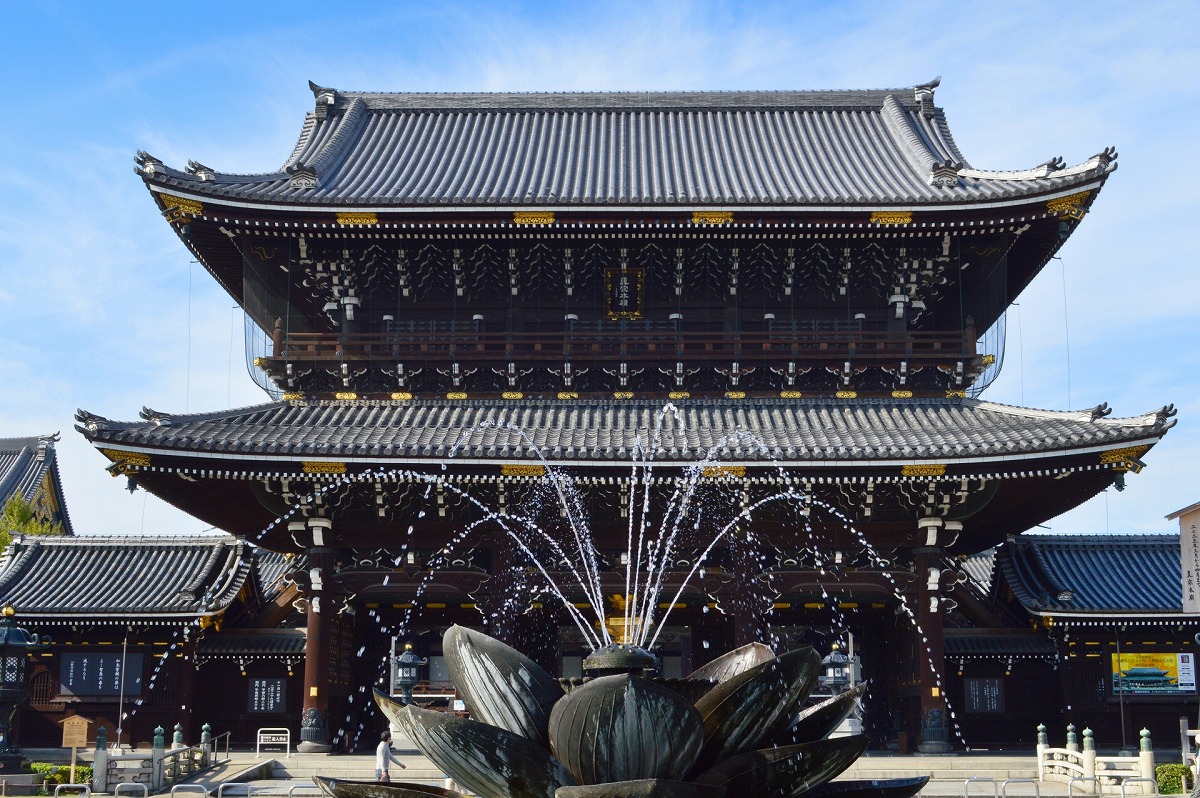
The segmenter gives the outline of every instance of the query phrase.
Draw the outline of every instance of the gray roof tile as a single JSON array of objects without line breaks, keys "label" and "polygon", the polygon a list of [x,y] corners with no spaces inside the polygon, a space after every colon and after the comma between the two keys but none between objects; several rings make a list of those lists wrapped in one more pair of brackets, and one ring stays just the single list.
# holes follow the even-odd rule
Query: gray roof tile
[{"label": "gray roof tile", "polygon": [[0,559],[0,595],[25,618],[92,618],[112,615],[182,620],[223,611],[232,603],[250,573],[252,546],[232,536],[205,536],[17,537]]},{"label": "gray roof tile", "polygon": [[32,502],[44,480],[49,475],[59,502],[59,511],[55,520],[62,524],[63,534],[73,535],[73,529],[64,499],[54,443],[58,440],[58,433],[36,437],[0,439],[0,508],[14,495],[27,502]]},{"label": "gray roof tile", "polygon": [[[999,551],[997,562],[1018,601],[1031,612],[1056,615],[1073,613],[1103,615],[1182,612],[1181,556],[1179,535],[1102,535],[1058,536],[1025,534],[1003,545]],[[1071,599],[1059,598],[1063,591],[1069,591]]]},{"label": "gray roof tile", "polygon": [[1005,457],[1156,440],[1173,424],[1171,408],[1130,419],[1114,419],[1090,411],[1060,412],[1025,409],[975,400],[812,399],[682,400],[666,405],[658,400],[531,400],[527,401],[418,399],[413,401],[285,402],[193,416],[151,415],[170,422],[114,422],[80,411],[78,429],[94,442],[201,453],[206,456],[244,454],[289,460],[318,456],[376,459],[386,462],[451,457],[497,460],[544,458],[550,461],[609,463],[630,458],[637,441],[648,442],[666,408],[655,456],[660,461],[699,461],[716,445],[720,459],[750,462],[772,459],[797,465],[828,460],[861,461]]},{"label": "gray roof tile", "polygon": [[[1115,167],[1113,151],[1105,151],[1079,166],[1064,169],[1058,159],[1024,173],[971,170],[951,138],[943,111],[933,106],[931,85],[898,89],[825,92],[813,91],[411,94],[342,92],[315,87],[317,110],[309,114],[292,155],[279,171],[255,175],[227,175],[193,164],[191,171],[176,170],[140,153],[141,175],[151,184],[215,197],[305,205],[454,206],[698,206],[920,205],[998,201],[1068,188],[1106,176]],[[292,179],[311,175],[315,186]]]}]

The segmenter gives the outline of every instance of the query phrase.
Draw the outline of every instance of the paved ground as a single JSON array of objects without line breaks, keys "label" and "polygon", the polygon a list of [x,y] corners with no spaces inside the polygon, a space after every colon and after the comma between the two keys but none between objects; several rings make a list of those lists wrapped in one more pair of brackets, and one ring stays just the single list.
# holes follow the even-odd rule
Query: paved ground
[{"label": "paved ground", "polygon": [[[880,779],[930,775],[932,780],[921,793],[922,798],[1004,798],[1025,798],[1029,796],[1069,796],[1067,784],[1052,782],[1036,782],[1036,765],[1032,751],[1007,753],[956,753],[944,755],[907,755],[870,753],[859,760],[839,779]],[[249,794],[256,796],[294,796],[298,798],[314,798],[321,793],[311,780],[314,774],[350,779],[367,780],[373,778],[374,757],[368,754],[328,755],[264,753],[259,758],[252,752],[231,752],[230,760],[192,780],[215,795],[223,783],[227,785],[222,791],[224,798],[240,798]],[[394,779],[445,787],[445,775],[416,751],[400,750],[399,757],[408,768],[392,775]],[[258,766],[265,771],[268,764],[270,776],[246,781],[248,771]],[[1176,761],[1169,753],[1163,753],[1159,761]],[[51,750],[35,757],[48,762]]]}]

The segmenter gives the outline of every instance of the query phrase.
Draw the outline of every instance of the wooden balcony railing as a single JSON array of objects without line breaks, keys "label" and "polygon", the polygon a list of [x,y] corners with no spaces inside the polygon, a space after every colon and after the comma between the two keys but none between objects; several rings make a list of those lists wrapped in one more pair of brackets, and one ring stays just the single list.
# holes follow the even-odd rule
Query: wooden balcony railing
[{"label": "wooden balcony railing", "polygon": [[349,334],[295,333],[277,338],[270,361],[349,361],[363,363],[475,362],[544,361],[552,362],[693,361],[837,361],[849,358],[877,363],[902,360],[939,362],[974,357],[974,344],[959,331],[905,332],[842,330],[723,333],[631,330],[619,333],[594,331],[554,332],[453,332],[427,331]]}]

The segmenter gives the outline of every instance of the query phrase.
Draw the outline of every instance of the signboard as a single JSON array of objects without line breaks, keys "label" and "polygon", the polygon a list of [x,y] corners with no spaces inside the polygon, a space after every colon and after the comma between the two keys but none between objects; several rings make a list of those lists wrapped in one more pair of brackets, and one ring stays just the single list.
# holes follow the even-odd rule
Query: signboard
[{"label": "signboard", "polygon": [[611,268],[605,270],[606,310],[608,318],[614,320],[625,319],[634,320],[643,318],[643,302],[645,275],[645,268]]},{"label": "signboard", "polygon": [[1191,653],[1122,653],[1119,657],[1115,653],[1111,657],[1113,694],[1138,695],[1172,695],[1196,693],[1196,678],[1195,655]]},{"label": "signboard", "polygon": [[122,680],[124,696],[140,696],[142,692],[142,654],[98,653],[62,654],[59,678],[62,694],[88,698],[119,697],[122,693]]},{"label": "signboard", "polygon": [[88,744],[88,734],[90,722],[86,717],[76,715],[65,719],[62,723],[63,728],[62,747],[67,748],[86,748]]},{"label": "signboard", "polygon": [[964,683],[966,712],[979,713],[1005,713],[1005,708],[1003,686],[1003,680],[998,678],[965,678]]},{"label": "signboard", "polygon": [[1181,519],[1180,533],[1182,576],[1182,612],[1187,613],[1200,613],[1200,523],[1193,514],[1191,519]]},{"label": "signboard", "polygon": [[252,713],[284,713],[286,709],[285,697],[286,691],[286,678],[251,678],[248,696],[248,711]]}]

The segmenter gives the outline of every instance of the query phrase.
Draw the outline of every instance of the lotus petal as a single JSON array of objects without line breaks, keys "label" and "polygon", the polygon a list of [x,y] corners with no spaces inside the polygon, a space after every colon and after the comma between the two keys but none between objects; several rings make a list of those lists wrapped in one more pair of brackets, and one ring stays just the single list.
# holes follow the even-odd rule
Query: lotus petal
[{"label": "lotus petal", "polygon": [[805,794],[805,798],[913,798],[929,781],[930,776],[919,776],[899,779],[832,781],[811,790]]},{"label": "lotus petal", "polygon": [[442,712],[401,705],[376,690],[375,698],[387,717],[410,736],[424,755],[459,783],[482,798],[551,798],[559,787],[573,784],[574,780],[564,767],[543,748],[525,738],[502,729]]},{"label": "lotus petal", "polygon": [[546,730],[551,707],[564,693],[558,681],[525,655],[489,636],[455,625],[446,630],[443,641],[443,651],[450,678],[474,718],[544,745],[547,741]]},{"label": "lotus petal", "polygon": [[730,756],[757,748],[788,723],[815,684],[820,666],[820,659],[810,647],[804,647],[772,659],[719,684],[695,703],[704,723],[704,748],[699,760],[707,767]]},{"label": "lotus petal", "polygon": [[866,691],[867,683],[861,683],[853,688],[805,709],[800,714],[797,722],[776,737],[776,743],[786,745],[823,739],[839,725],[853,710]]},{"label": "lotus petal", "polygon": [[755,642],[723,654],[697,669],[685,678],[690,681],[712,681],[720,683],[775,658],[771,648],[761,643]]},{"label": "lotus petal", "polygon": [[409,782],[382,782],[339,779],[314,775],[313,780],[323,793],[334,798],[464,798],[464,794],[456,791],[426,784]]},{"label": "lotus petal", "polygon": [[554,706],[550,716],[549,735],[551,749],[581,785],[647,779],[680,780],[692,769],[702,746],[703,727],[697,711],[681,696],[646,679],[628,674],[619,674],[594,679],[572,690]]},{"label": "lotus petal", "polygon": [[704,772],[694,780],[698,783],[735,787],[740,794],[764,798],[794,798],[831,780],[848,767],[864,752],[868,741],[863,734],[783,747],[764,749],[735,756]]},{"label": "lotus petal", "polygon": [[660,779],[631,780],[604,784],[563,787],[556,792],[555,798],[723,798],[727,788],[715,785],[705,785]]}]

